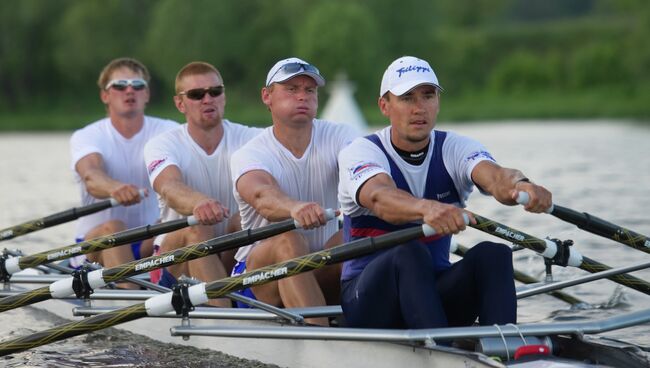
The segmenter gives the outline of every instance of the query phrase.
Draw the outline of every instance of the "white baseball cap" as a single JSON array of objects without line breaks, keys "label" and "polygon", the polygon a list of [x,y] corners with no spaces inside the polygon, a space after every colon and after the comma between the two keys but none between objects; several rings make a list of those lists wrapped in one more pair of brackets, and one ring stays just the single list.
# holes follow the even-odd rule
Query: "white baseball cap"
[{"label": "white baseball cap", "polygon": [[325,80],[321,75],[318,69],[314,66],[298,58],[293,57],[279,61],[271,68],[267,75],[266,84],[267,87],[274,83],[283,82],[296,76],[301,75],[306,75],[314,79],[319,87],[325,86]]},{"label": "white baseball cap", "polygon": [[403,56],[392,62],[386,70],[383,76],[380,89],[380,97],[385,95],[389,91],[395,95],[400,96],[416,87],[420,85],[431,85],[442,90],[435,73],[427,61],[410,56]]}]

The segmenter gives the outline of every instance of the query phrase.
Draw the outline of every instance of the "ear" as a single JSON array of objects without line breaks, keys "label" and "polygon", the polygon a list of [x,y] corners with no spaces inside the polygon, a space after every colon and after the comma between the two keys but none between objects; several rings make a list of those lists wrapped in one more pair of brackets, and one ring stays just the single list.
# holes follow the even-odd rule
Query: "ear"
[{"label": "ear", "polygon": [[177,110],[183,114],[185,114],[186,111],[185,106],[183,100],[181,96],[176,95],[174,96],[173,97],[174,105],[176,106]]},{"label": "ear", "polygon": [[390,101],[383,97],[379,97],[378,101],[378,105],[381,112],[384,116],[389,117],[390,107]]},{"label": "ear", "polygon": [[109,91],[104,89],[103,89],[101,90],[100,91],[100,98],[101,100],[105,105],[108,104],[109,100]]},{"label": "ear", "polygon": [[150,91],[148,87],[145,90],[145,95],[146,93],[145,100],[145,104],[148,104],[150,100]]},{"label": "ear", "polygon": [[261,99],[264,104],[268,107],[270,106],[271,102],[271,97],[272,91],[270,87],[263,87],[261,91]]}]

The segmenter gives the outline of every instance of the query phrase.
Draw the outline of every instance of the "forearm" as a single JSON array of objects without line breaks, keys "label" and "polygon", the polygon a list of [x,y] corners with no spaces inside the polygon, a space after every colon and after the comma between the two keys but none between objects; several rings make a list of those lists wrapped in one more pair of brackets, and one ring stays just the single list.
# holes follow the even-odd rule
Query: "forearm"
[{"label": "forearm", "polygon": [[111,197],[111,194],[120,186],[125,184],[110,177],[101,169],[92,169],[86,171],[82,179],[89,194],[98,199],[105,199]]},{"label": "forearm", "polygon": [[291,211],[294,206],[300,202],[288,196],[276,186],[272,185],[267,185],[262,187],[258,188],[250,202],[251,206],[266,219],[270,221],[275,222],[287,219],[291,217]]},{"label": "forearm", "polygon": [[481,187],[486,191],[492,195],[499,202],[506,205],[517,205],[516,201],[512,197],[512,191],[518,188],[517,186],[527,182],[526,176],[519,170],[507,168],[502,168],[499,172],[494,181],[490,182],[490,184]]},{"label": "forearm", "polygon": [[369,197],[370,201],[367,206],[373,213],[383,220],[393,224],[400,224],[422,220],[426,211],[427,201],[425,200],[416,198],[407,192],[397,188],[382,188],[374,191]]},{"label": "forearm", "polygon": [[195,207],[201,201],[210,198],[202,193],[195,191],[181,182],[172,182],[165,185],[160,189],[159,193],[166,204],[180,214],[186,216],[192,215]]}]

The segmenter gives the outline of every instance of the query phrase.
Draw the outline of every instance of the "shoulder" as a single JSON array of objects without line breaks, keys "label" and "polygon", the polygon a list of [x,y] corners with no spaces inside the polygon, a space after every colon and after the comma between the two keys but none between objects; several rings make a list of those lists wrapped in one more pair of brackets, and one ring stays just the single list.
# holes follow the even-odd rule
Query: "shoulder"
[{"label": "shoulder", "polygon": [[145,147],[145,151],[155,149],[169,149],[178,146],[184,145],[185,141],[184,136],[185,124],[181,125],[175,124],[177,125],[172,128],[164,131],[152,137],[146,142]]},{"label": "shoulder", "polygon": [[231,135],[237,136],[249,140],[256,136],[264,130],[264,128],[254,127],[231,121],[225,119],[222,121],[226,134]]},{"label": "shoulder", "polygon": [[357,161],[364,161],[369,159],[373,159],[384,156],[383,153],[377,145],[372,142],[366,137],[357,137],[349,144],[340,151],[339,156],[339,160],[343,160],[346,161],[350,160]]},{"label": "shoulder", "polygon": [[473,138],[459,134],[454,132],[448,131],[443,146],[443,153],[446,158],[451,158],[465,162],[479,161],[485,159],[495,161],[495,160],[484,145],[477,140]]},{"label": "shoulder", "polygon": [[268,128],[258,130],[260,131],[255,131],[255,135],[250,139],[246,142],[238,149],[233,153],[233,157],[246,157],[250,156],[251,157],[260,156],[259,159],[270,152],[271,142],[269,136],[269,134],[271,127]]},{"label": "shoulder", "polygon": [[87,125],[73,132],[71,139],[73,141],[87,140],[98,139],[106,134],[110,134],[110,129],[108,129],[108,125],[110,122],[108,118],[103,118]]},{"label": "shoulder", "polygon": [[179,126],[177,122],[172,120],[159,118],[157,117],[145,116],[145,124],[158,133],[173,129]]},{"label": "shoulder", "polygon": [[356,137],[362,134],[355,128],[349,125],[341,123],[337,123],[326,120],[320,119],[314,119],[313,124],[314,122],[314,127],[318,130],[330,132],[340,133],[344,133]]}]

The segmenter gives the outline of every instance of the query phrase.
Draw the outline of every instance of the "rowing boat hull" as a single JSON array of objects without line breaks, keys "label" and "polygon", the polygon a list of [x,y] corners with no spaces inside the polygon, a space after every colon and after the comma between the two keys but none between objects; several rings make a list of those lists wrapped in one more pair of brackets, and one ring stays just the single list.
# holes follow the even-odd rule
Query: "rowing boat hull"
[{"label": "rowing boat hull", "polygon": [[[283,367],[321,367],[344,366],[358,367],[369,366],[381,368],[386,367],[406,366],[494,368],[503,366],[481,354],[468,352],[457,349],[441,347],[424,347],[406,344],[383,342],[259,338],[246,338],[193,336],[188,340],[170,335],[170,329],[181,325],[181,319],[159,318],[144,318],[116,326],[116,328],[145,336],[166,343],[187,345],[199,348],[214,350],[245,359],[258,361]],[[191,319],[191,325],[207,327],[216,326],[225,327],[278,326],[278,323],[259,321]],[[77,319],[72,314],[72,308],[76,305],[64,300],[50,300],[33,306],[48,311],[67,319]],[[93,306],[121,306],[135,303],[93,301]]]}]

